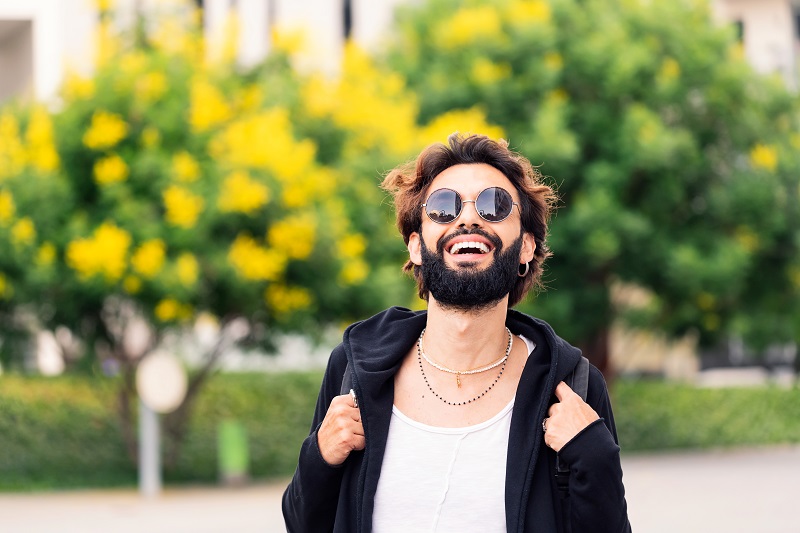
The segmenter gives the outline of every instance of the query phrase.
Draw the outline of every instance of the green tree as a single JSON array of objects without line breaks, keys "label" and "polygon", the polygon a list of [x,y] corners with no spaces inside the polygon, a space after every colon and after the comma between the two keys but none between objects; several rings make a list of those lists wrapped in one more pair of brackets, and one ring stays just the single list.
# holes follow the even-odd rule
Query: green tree
[{"label": "green tree", "polygon": [[[448,110],[482,106],[490,120],[505,128],[512,145],[529,157],[557,187],[564,205],[552,224],[551,244],[554,254],[545,273],[548,289],[529,307],[579,344],[600,368],[606,369],[609,325],[623,314],[636,323],[678,335],[694,329],[706,345],[731,332],[772,340],[798,339],[798,229],[797,104],[779,80],[756,75],[743,59],[732,29],[713,25],[706,1],[572,0],[525,0],[481,1],[432,0],[419,7],[407,8],[400,13],[399,32],[387,58],[419,96],[422,121]],[[632,284],[651,293],[645,304],[633,309],[616,309],[609,293],[615,283]]]}]

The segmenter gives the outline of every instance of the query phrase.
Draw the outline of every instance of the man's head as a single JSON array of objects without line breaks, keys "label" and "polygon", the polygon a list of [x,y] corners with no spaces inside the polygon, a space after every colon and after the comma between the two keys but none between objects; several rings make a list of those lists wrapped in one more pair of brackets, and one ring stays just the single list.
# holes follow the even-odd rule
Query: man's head
[{"label": "man's head", "polygon": [[506,141],[495,141],[481,135],[461,136],[453,133],[446,144],[435,144],[424,150],[416,160],[391,171],[384,180],[383,187],[394,195],[398,227],[409,249],[410,257],[403,269],[414,273],[420,297],[427,300],[430,289],[437,301],[456,298],[456,307],[481,307],[480,303],[468,304],[483,297],[486,305],[509,294],[509,307],[518,303],[534,285],[540,284],[543,263],[550,254],[546,244],[547,226],[555,196],[551,188],[541,183],[541,175],[523,156],[510,150]]}]

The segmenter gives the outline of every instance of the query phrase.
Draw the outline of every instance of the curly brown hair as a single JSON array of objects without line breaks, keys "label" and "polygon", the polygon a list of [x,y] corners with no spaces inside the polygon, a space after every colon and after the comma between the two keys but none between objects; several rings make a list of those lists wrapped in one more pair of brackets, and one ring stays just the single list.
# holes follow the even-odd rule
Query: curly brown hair
[{"label": "curly brown hair", "polygon": [[[524,156],[509,149],[507,141],[502,139],[495,141],[484,135],[464,135],[456,133],[449,135],[448,144],[436,143],[426,148],[415,160],[402,165],[389,172],[381,186],[394,197],[397,226],[407,245],[412,233],[420,231],[422,220],[422,205],[430,184],[439,174],[448,168],[461,164],[487,164],[502,172],[511,182],[519,193],[522,225],[524,231],[534,236],[536,247],[529,271],[524,277],[520,277],[509,295],[509,307],[518,304],[534,286],[541,288],[541,277],[544,260],[552,255],[547,246],[548,223],[557,199],[554,190],[542,182],[542,175]],[[403,267],[404,272],[412,272],[417,284],[419,296],[427,301],[428,291],[418,267],[408,260]]]}]

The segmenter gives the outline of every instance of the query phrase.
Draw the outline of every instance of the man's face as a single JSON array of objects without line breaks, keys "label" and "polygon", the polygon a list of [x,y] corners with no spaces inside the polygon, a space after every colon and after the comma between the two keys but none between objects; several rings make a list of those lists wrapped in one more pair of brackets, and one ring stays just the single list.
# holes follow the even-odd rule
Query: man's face
[{"label": "man's face", "polygon": [[514,202],[519,203],[518,193],[508,178],[495,168],[485,164],[467,164],[450,167],[438,175],[428,188],[426,198],[437,189],[447,188],[458,192],[464,202],[459,217],[447,224],[439,224],[432,221],[423,212],[421,230],[409,237],[409,251],[412,262],[420,266],[433,300],[445,305],[463,309],[487,306],[506,296],[515,282],[519,265],[532,260],[535,247],[532,235],[522,232],[519,209],[515,206],[508,217],[500,222],[488,222],[479,216],[473,202],[480,192],[489,187],[499,187],[509,192]]}]

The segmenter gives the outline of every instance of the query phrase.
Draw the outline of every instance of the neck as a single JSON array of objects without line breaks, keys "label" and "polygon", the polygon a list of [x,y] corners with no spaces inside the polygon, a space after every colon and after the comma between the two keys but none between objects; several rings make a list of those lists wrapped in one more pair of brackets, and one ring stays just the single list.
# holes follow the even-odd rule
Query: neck
[{"label": "neck", "polygon": [[429,300],[426,330],[424,338],[424,348],[427,355],[443,365],[457,369],[475,368],[493,362],[503,355],[508,341],[505,325],[507,310],[507,298],[502,299],[494,306],[473,312],[444,308],[431,296]]}]

